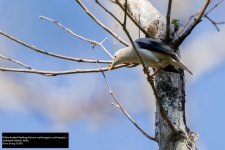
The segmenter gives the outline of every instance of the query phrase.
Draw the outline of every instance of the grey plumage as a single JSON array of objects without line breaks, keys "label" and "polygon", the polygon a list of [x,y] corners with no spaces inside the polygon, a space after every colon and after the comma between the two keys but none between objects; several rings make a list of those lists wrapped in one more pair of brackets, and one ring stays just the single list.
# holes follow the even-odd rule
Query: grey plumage
[{"label": "grey plumage", "polygon": [[[183,64],[181,60],[172,48],[158,40],[151,38],[141,38],[134,41],[135,46],[144,62],[144,64],[148,67],[156,68],[157,69],[161,69],[166,67],[169,65],[171,65],[178,69],[180,68],[185,70],[192,74],[192,72]],[[141,64],[140,60],[132,46],[128,46],[130,47],[123,48],[119,50],[115,53],[113,62],[111,66],[111,68],[116,65],[121,64],[127,63],[136,64]]]},{"label": "grey plumage", "polygon": [[159,40],[151,38],[140,38],[134,41],[134,42],[136,46],[136,48],[147,49],[145,50],[154,51],[160,53],[165,53],[163,54],[168,55],[170,56],[176,60],[180,59],[179,58],[175,52],[174,52],[172,48],[167,45],[163,43]]}]

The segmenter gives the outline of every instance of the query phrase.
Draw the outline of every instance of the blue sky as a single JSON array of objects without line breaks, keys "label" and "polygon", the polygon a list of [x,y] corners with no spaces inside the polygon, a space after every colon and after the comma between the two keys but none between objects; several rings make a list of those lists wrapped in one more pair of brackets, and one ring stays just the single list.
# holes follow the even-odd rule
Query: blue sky
[{"label": "blue sky", "polygon": [[[70,133],[70,149],[79,149],[81,150],[92,149],[124,150],[129,149],[157,149],[157,145],[143,136],[124,116],[118,109],[110,105],[113,101],[109,95],[101,74],[82,74],[52,77],[48,77],[32,74],[10,73],[0,72],[0,130],[14,132],[60,132],[65,131]],[[182,54],[182,58],[189,68],[194,72],[194,76],[187,75],[187,85],[186,89],[187,97],[187,119],[189,127],[194,131],[200,134],[198,142],[198,147],[203,150],[220,149],[225,149],[225,144],[223,139],[225,122],[223,115],[225,112],[224,108],[225,104],[224,98],[225,80],[223,79],[225,75],[225,44],[223,40],[225,37],[225,28],[221,26],[221,32],[217,32],[213,26],[207,21],[203,21],[194,31],[181,47]],[[48,0],[44,1],[36,0],[0,0],[0,29],[5,32],[14,36],[30,44],[48,51],[69,56],[87,58],[109,59],[99,47],[92,49],[90,44],[75,38],[65,32],[53,24],[39,19],[38,16],[43,15],[59,21],[76,33],[101,42],[105,37],[109,37],[105,45],[113,54],[113,38],[93,22],[80,8],[73,0]],[[154,134],[154,100],[151,94],[152,92],[143,75],[139,68],[133,69],[122,69],[106,73],[113,90],[136,121],[150,134]],[[96,64],[81,64],[58,59],[39,54],[29,49],[9,40],[4,37],[0,36],[0,54],[20,60],[36,69],[47,70],[66,70],[80,68],[95,68]],[[86,2],[87,6],[104,22],[112,28],[110,17],[105,16],[94,4],[94,0],[89,3]],[[186,16],[181,16],[182,12],[184,14],[195,12],[201,3],[192,8],[194,1],[189,1],[184,9],[174,12],[174,17],[180,17],[184,21]],[[224,21],[224,8],[225,4],[221,4],[210,16],[219,21]],[[163,13],[165,9],[164,0],[158,2],[152,1]],[[19,67],[6,61],[0,60],[1,67]],[[136,30],[132,31],[135,36]],[[175,9],[180,6],[175,6]]]}]

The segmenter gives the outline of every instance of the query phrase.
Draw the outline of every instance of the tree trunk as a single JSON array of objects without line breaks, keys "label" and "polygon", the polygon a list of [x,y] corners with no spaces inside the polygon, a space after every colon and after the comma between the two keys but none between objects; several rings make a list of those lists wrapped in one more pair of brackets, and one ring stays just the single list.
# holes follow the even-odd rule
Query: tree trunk
[{"label": "tree trunk", "polygon": [[175,73],[167,72],[163,71],[163,72],[157,75],[155,81],[156,87],[158,91],[161,103],[163,104],[164,108],[167,113],[168,116],[175,128],[181,132],[185,136],[176,136],[178,135],[172,133],[169,126],[167,124],[161,116],[158,105],[156,108],[156,119],[155,124],[156,128],[155,131],[156,137],[158,140],[159,149],[162,150],[189,150],[190,148],[195,149],[195,145],[193,142],[189,141],[189,137],[185,134],[189,132],[187,126],[186,127],[185,112],[185,89],[184,91],[185,85],[184,75],[183,71],[180,71],[180,73]]},{"label": "tree trunk", "polygon": [[[177,73],[163,71],[156,76],[155,81],[156,88],[161,102],[169,118],[175,129],[179,131],[179,134],[174,134],[168,125],[162,117],[160,111],[159,106],[156,106],[155,134],[159,146],[159,150],[185,150],[196,149],[195,142],[199,136],[193,133],[187,128],[185,116],[185,85],[184,72],[181,70]],[[128,0],[128,10],[133,17],[138,21],[140,16],[140,22],[143,28],[147,30],[150,35],[159,39],[164,40],[166,28],[166,21],[165,16],[159,13],[157,9],[154,8],[148,0]],[[121,0],[122,4],[125,0]]]}]

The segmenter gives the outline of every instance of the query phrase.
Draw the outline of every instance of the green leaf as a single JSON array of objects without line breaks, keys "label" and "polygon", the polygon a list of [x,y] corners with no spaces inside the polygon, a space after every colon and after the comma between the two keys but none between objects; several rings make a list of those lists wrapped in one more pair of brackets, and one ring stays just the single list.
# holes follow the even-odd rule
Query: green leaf
[{"label": "green leaf", "polygon": [[180,24],[181,25],[178,19],[174,19],[173,18],[172,23],[175,27],[175,28],[179,28]]}]

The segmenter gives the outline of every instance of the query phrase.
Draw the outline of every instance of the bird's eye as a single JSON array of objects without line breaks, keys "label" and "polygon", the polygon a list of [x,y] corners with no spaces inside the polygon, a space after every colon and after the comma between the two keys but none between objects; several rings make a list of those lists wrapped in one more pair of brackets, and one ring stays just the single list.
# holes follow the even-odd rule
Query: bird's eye
[{"label": "bird's eye", "polygon": [[115,58],[117,57],[115,56],[114,56]]}]

